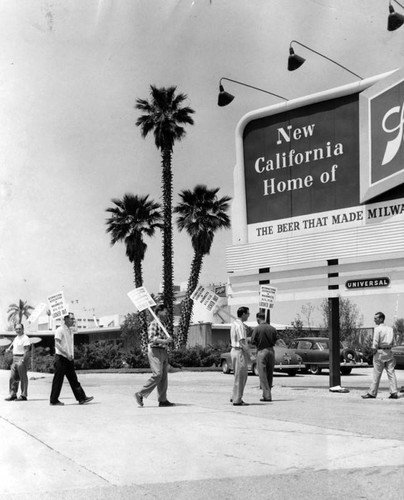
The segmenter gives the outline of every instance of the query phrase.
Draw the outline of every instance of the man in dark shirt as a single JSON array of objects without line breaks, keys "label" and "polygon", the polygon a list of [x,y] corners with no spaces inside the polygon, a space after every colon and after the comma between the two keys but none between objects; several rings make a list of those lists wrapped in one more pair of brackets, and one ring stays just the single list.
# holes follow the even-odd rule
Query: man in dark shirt
[{"label": "man in dark shirt", "polygon": [[265,317],[265,313],[259,312],[256,316],[258,325],[254,330],[252,336],[251,343],[257,347],[257,359],[256,359],[261,388],[263,392],[263,397],[259,400],[264,402],[272,401],[271,389],[273,384],[273,375],[275,360],[274,348],[277,338],[277,332],[275,328],[266,322]]}]

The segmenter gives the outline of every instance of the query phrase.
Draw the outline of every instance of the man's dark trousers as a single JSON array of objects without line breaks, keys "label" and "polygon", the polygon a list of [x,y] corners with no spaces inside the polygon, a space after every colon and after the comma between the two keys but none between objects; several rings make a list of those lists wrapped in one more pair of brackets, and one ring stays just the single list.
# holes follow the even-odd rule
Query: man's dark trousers
[{"label": "man's dark trousers", "polygon": [[273,374],[275,362],[275,356],[273,347],[258,350],[257,355],[257,367],[259,375],[261,387],[263,392],[263,398],[270,400],[272,397],[271,393],[271,389],[273,384]]},{"label": "man's dark trousers", "polygon": [[74,360],[70,361],[63,356],[56,354],[54,363],[55,371],[52,386],[50,399],[50,403],[53,404],[57,403],[59,398],[63,383],[64,376],[66,376],[70,384],[72,390],[77,401],[81,401],[85,399],[86,395],[77,378],[74,366]]}]

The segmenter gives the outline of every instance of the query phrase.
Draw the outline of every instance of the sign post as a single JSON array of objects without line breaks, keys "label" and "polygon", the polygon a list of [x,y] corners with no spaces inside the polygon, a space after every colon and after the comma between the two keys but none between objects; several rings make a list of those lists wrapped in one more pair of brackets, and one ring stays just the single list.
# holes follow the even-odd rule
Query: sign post
[{"label": "sign post", "polygon": [[171,339],[171,337],[165,327],[151,308],[157,304],[155,302],[148,292],[144,286],[135,288],[135,289],[127,293],[128,296],[138,310],[140,312],[147,309],[154,318],[158,323],[160,327],[168,338]]}]

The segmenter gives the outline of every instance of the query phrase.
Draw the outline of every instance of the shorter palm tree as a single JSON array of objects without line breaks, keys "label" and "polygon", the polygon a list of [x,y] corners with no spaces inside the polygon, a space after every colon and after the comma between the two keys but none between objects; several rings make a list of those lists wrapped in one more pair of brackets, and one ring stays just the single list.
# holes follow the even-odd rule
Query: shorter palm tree
[{"label": "shorter palm tree", "polygon": [[184,228],[190,236],[194,252],[186,295],[181,306],[181,315],[177,342],[179,346],[186,345],[189,327],[192,315],[193,303],[191,296],[195,289],[198,283],[204,256],[210,253],[211,248],[216,230],[230,228],[230,219],[226,212],[229,208],[229,202],[231,198],[227,196],[220,198],[217,195],[219,188],[209,189],[204,185],[197,185],[193,191],[189,190],[185,190],[180,193],[181,202],[174,208],[174,212],[178,214],[177,221],[178,228],[181,232]]},{"label": "shorter palm tree", "polygon": [[20,299],[18,304],[10,304],[9,308],[7,312],[9,313],[8,317],[8,321],[14,324],[22,322],[23,318],[28,318],[31,313],[29,312],[35,308],[29,305],[28,305],[27,301],[24,301]]},{"label": "shorter palm tree", "polygon": [[[161,228],[161,224],[162,216],[160,210],[160,204],[148,199],[148,195],[141,197],[131,194],[125,194],[122,199],[112,199],[112,203],[116,206],[105,209],[113,215],[106,220],[107,228],[107,233],[111,233],[111,246],[122,240],[126,246],[126,254],[133,266],[134,278],[134,283],[136,288],[143,286],[143,276],[142,263],[146,254],[147,245],[144,241],[143,236],[145,235],[150,237],[154,235],[156,228]],[[139,317],[141,325],[141,344],[144,351],[147,349],[147,323],[145,311],[139,313]]]}]

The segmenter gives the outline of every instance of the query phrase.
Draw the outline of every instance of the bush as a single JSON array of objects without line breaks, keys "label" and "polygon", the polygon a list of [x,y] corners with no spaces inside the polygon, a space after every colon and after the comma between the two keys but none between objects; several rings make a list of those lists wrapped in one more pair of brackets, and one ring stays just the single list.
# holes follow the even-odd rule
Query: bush
[{"label": "bush", "polygon": [[125,353],[121,346],[115,344],[109,341],[96,341],[98,342],[87,344],[83,344],[75,347],[75,368],[83,370],[90,369],[95,369],[122,368],[124,365],[124,359]]},{"label": "bush", "polygon": [[218,366],[220,363],[220,355],[222,351],[212,346],[204,347],[196,346],[191,348],[187,348],[183,347],[169,352],[169,361],[172,366],[177,368],[186,367],[205,367]]},{"label": "bush", "polygon": [[50,349],[41,347],[35,347],[34,354],[34,359],[33,366],[31,366],[31,370],[38,372],[45,373],[53,373],[54,359],[54,355],[50,355]]},{"label": "bush", "polygon": [[4,351],[0,352],[0,369],[3,369],[10,370],[11,365],[13,360],[13,357],[11,352],[7,352],[7,353]]},{"label": "bush", "polygon": [[[147,356],[143,354],[139,347],[124,348],[121,343],[116,344],[114,341],[98,341],[94,343],[75,345],[75,368],[80,370],[101,369],[142,368],[148,368],[149,364]],[[221,353],[230,349],[228,345],[216,346],[184,348],[169,351],[169,361],[171,365],[176,368],[189,367],[206,367],[219,366]],[[38,372],[49,373],[53,373],[54,360],[54,356],[50,354],[50,348],[36,347],[34,353],[34,365],[31,369]],[[12,362],[12,357],[11,353],[4,354],[0,352],[0,368],[5,369],[9,369]]]}]

